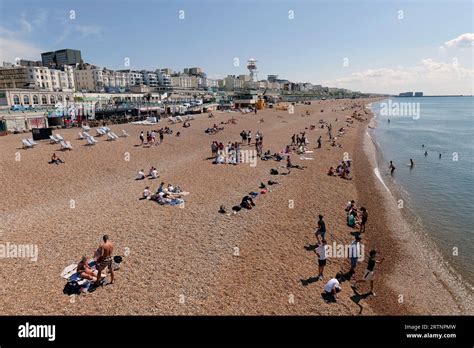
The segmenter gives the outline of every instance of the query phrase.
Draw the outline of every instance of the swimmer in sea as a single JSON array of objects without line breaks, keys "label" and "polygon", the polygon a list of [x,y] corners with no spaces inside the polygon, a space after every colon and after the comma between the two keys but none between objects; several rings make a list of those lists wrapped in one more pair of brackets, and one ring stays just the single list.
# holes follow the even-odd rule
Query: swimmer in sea
[{"label": "swimmer in sea", "polygon": [[414,162],[410,157],[410,168],[412,169],[414,166]]}]

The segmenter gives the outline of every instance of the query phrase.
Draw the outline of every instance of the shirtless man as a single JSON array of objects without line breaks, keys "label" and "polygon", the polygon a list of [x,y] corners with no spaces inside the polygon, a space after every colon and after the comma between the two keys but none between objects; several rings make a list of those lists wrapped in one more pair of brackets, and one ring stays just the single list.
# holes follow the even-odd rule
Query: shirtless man
[{"label": "shirtless man", "polygon": [[113,255],[112,257],[114,247],[112,242],[109,239],[109,235],[103,235],[103,243],[99,247],[97,251],[98,256],[96,262],[98,271],[96,285],[100,285],[99,284],[101,277],[102,270],[108,268],[111,275],[111,279],[110,284],[114,284],[114,273],[112,265],[113,263]]}]

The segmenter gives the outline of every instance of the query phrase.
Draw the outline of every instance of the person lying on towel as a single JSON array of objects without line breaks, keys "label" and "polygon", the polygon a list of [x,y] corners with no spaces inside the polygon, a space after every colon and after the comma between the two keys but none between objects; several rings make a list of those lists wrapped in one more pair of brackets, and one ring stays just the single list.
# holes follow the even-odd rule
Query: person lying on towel
[{"label": "person lying on towel", "polygon": [[77,269],[77,271],[82,279],[90,280],[94,282],[97,280],[97,271],[93,269],[89,266],[89,261],[87,257],[83,256],[78,264]]}]

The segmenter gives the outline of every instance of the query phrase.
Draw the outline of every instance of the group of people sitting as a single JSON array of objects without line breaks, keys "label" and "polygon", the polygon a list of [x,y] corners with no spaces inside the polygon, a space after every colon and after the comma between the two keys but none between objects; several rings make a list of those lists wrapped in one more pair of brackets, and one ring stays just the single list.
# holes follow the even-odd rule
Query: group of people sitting
[{"label": "group of people sitting", "polygon": [[149,179],[155,179],[159,177],[156,167],[152,166],[151,167],[149,170],[148,175],[145,174],[144,169],[139,170],[138,172],[135,180],[143,180],[147,177],[149,177]]},{"label": "group of people sitting", "polygon": [[166,187],[164,182],[161,183],[154,194],[149,186],[145,187],[142,195],[141,200],[151,200],[155,201],[160,204],[165,205],[165,204],[176,205],[183,204],[185,199],[182,199],[182,189],[177,185],[168,184]]},{"label": "group of people sitting", "polygon": [[343,179],[350,180],[352,180],[350,166],[351,168],[351,162],[352,161],[348,160],[346,161],[342,161],[335,169],[331,166],[328,171],[327,175],[332,176],[338,176]]},{"label": "group of people sitting", "polygon": [[224,127],[220,127],[216,124],[214,124],[213,127],[211,127],[207,128],[204,132],[208,134],[214,134],[218,132],[219,131],[224,130]]},{"label": "group of people sitting", "polygon": [[345,210],[347,214],[347,224],[349,227],[358,229],[360,233],[365,232],[367,220],[368,220],[368,212],[365,207],[361,207],[358,209],[356,205],[354,200],[347,203]]},{"label": "group of people sitting", "polygon": [[[259,187],[259,192],[255,192],[253,191],[243,197],[240,204],[232,207],[234,214],[241,210],[241,209],[245,209],[249,210],[256,206],[254,200],[259,194],[265,194],[270,191],[267,187],[267,185],[271,186],[274,185],[278,185],[279,183],[275,181],[269,180],[266,186],[262,181]],[[227,212],[224,205],[220,205],[219,213],[223,214],[227,213]]]}]

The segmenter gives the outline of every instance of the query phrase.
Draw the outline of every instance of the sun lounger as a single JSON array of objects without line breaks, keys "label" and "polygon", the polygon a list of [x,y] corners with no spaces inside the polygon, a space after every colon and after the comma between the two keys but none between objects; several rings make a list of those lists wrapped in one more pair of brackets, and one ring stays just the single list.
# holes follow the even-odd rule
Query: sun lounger
[{"label": "sun lounger", "polygon": [[106,140],[116,140],[116,138],[110,133],[105,133],[107,134],[107,138],[109,138]]},{"label": "sun lounger", "polygon": [[51,139],[51,143],[58,143],[61,141],[54,136],[55,135],[50,135],[49,138]]},{"label": "sun lounger", "polygon": [[65,142],[64,140],[60,142],[61,148],[61,150],[72,150],[72,146],[70,146],[70,142]]},{"label": "sun lounger", "polygon": [[175,118],[177,122],[178,122],[182,123],[183,121],[183,120],[181,116],[176,116],[176,118]]},{"label": "sun lounger", "polygon": [[81,140],[85,139],[85,138],[82,132],[79,132],[78,135],[78,139],[82,139]]},{"label": "sun lounger", "polygon": [[23,149],[33,148],[33,144],[32,144],[26,139],[22,139]]},{"label": "sun lounger", "polygon": [[34,146],[35,145],[39,144],[32,139],[34,138],[28,138],[27,141]]},{"label": "sun lounger", "polygon": [[66,141],[66,144],[71,151],[73,148],[70,141]]},{"label": "sun lounger", "polygon": [[173,124],[177,123],[177,122],[176,118],[172,117],[169,117],[169,121]]},{"label": "sun lounger", "polygon": [[60,141],[64,141],[64,139],[60,134],[56,134],[56,139],[58,139]]},{"label": "sun lounger", "polygon": [[115,138],[116,139],[120,138],[119,137],[119,136],[115,134],[116,133],[110,131],[108,134],[109,134]]},{"label": "sun lounger", "polygon": [[86,132],[90,131],[90,127],[88,126],[82,126],[83,131]]},{"label": "sun lounger", "polygon": [[93,136],[89,136],[88,138],[87,136],[87,143],[90,145],[95,145],[98,141],[93,138]]},{"label": "sun lounger", "polygon": [[98,128],[97,130],[96,128],[97,136],[101,136],[105,134],[106,134],[106,132],[100,128]]},{"label": "sun lounger", "polygon": [[129,135],[126,131],[122,129],[122,133],[124,137],[128,137]]}]

